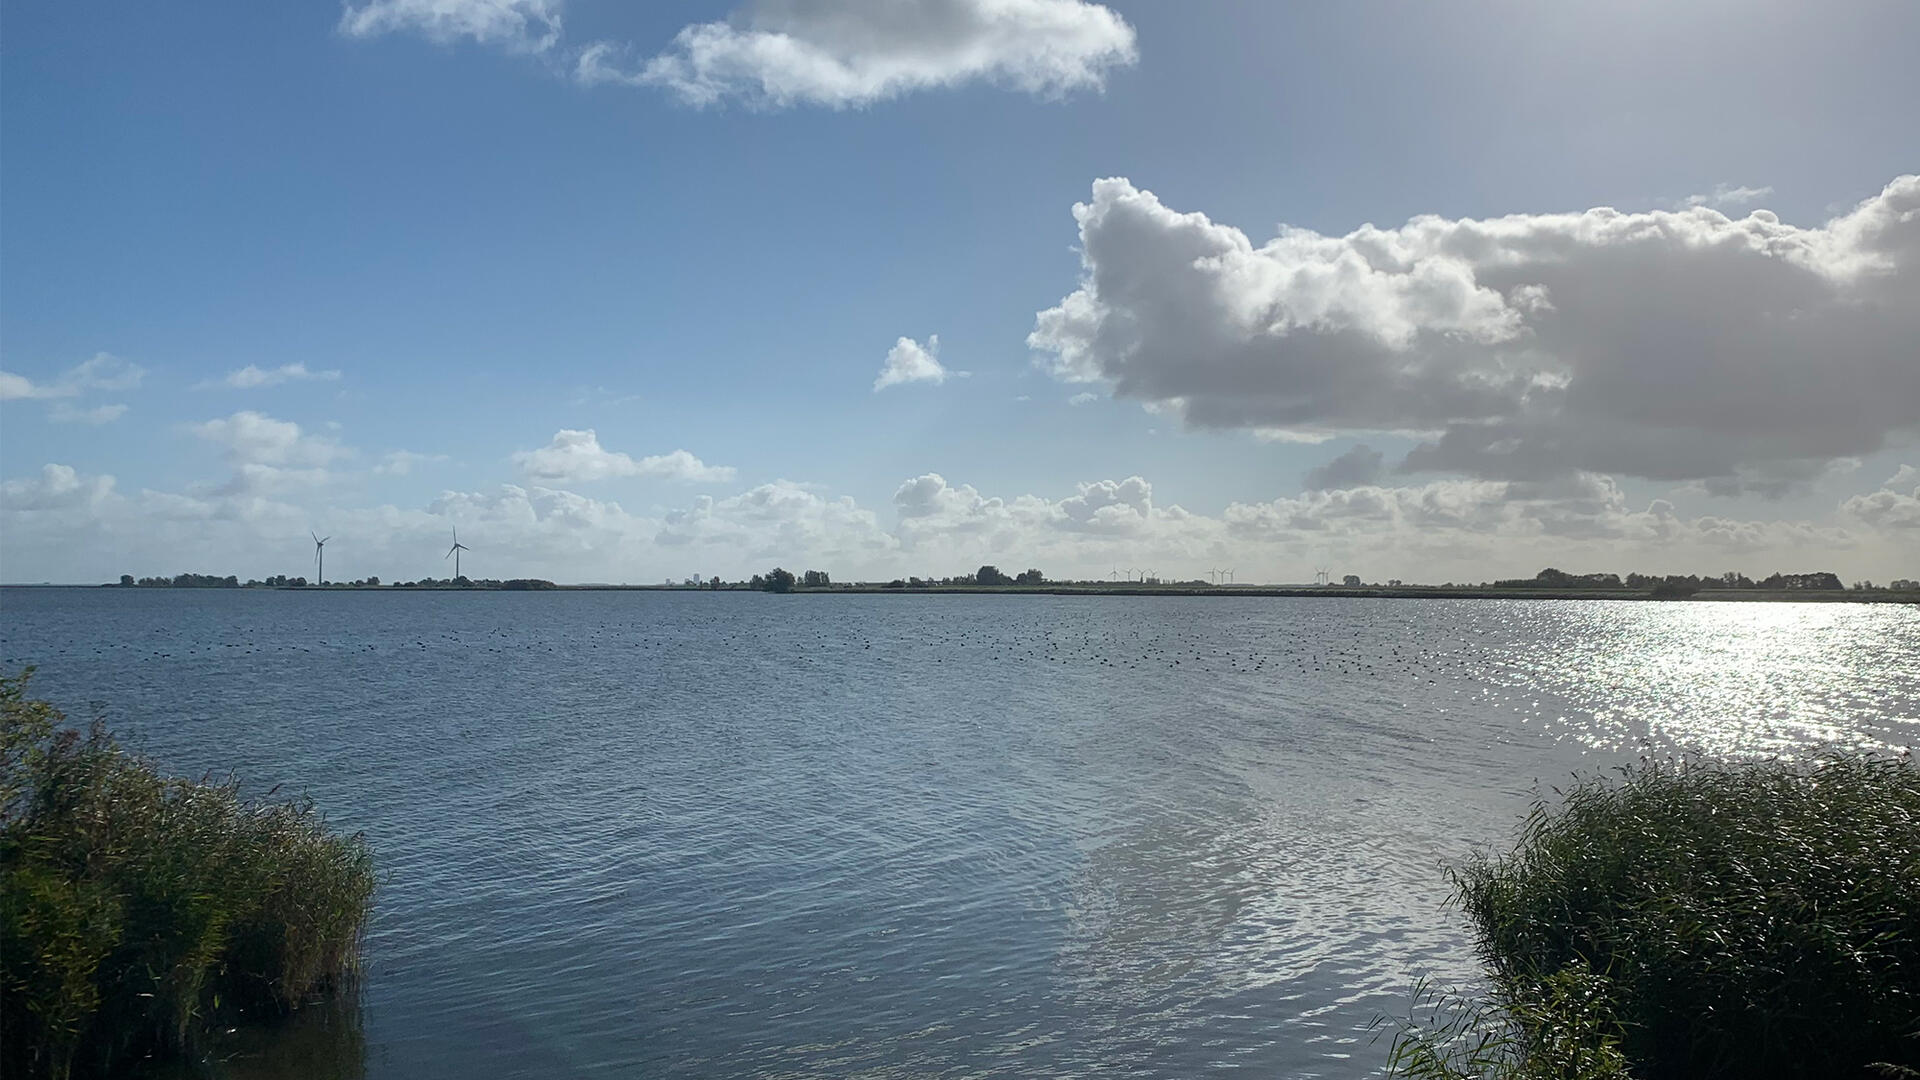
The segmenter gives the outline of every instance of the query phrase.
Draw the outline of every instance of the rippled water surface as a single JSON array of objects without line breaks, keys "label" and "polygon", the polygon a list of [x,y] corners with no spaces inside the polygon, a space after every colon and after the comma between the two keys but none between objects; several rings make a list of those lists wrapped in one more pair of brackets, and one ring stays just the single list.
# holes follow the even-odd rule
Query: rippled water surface
[{"label": "rippled water surface", "polygon": [[35,689],[83,718],[94,709],[174,772],[235,771],[254,785],[307,789],[338,826],[366,831],[383,876],[361,1001],[305,1016],[292,1030],[240,1042],[229,1075],[431,1077],[664,1076],[1193,1076],[1222,1067],[1284,1077],[1369,1077],[1385,1053],[1365,1029],[1378,1014],[1402,1011],[1417,974],[1462,983],[1476,970],[1457,914],[1443,909],[1442,863],[1510,836],[1533,786],[1654,752],[1798,753],[1821,743],[1907,746],[1920,742],[1920,610],[1893,605],[651,593],[339,593],[27,589],[0,595],[0,660],[40,665]]}]

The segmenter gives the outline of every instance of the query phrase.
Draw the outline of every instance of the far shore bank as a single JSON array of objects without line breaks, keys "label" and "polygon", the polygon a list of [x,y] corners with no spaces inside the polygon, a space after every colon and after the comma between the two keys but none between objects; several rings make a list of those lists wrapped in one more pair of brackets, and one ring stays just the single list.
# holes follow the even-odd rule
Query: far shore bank
[{"label": "far shore bank", "polygon": [[[1210,587],[1164,586],[1047,585],[1036,587],[992,587],[936,586],[916,588],[891,588],[879,585],[855,585],[822,589],[794,589],[793,593],[874,593],[1029,594],[1044,595],[1357,598],[1407,599],[1454,599],[1639,600],[1670,599],[1652,596],[1650,590],[1553,589],[1512,589],[1471,587],[1229,586]],[[1684,599],[1688,601],[1920,603],[1920,592],[1884,590],[1706,590]],[[702,591],[680,586],[654,586],[660,591]]]},{"label": "far shore bank", "polygon": [[[883,584],[856,583],[810,588],[797,586],[784,595],[837,595],[896,594],[1177,597],[1524,600],[1592,600],[1694,602],[1887,603],[1920,605],[1920,591],[1881,589],[1704,589],[1688,597],[1656,597],[1650,590],[1505,588],[1470,586],[1380,586],[1248,585],[1208,586],[1051,583],[1037,586],[989,586],[939,585],[896,587]],[[742,587],[713,588],[684,585],[588,584],[554,585],[530,591],[483,586],[414,586],[331,584],[323,586],[262,586],[263,591],[304,592],[349,592],[399,594],[422,592],[461,593],[525,591],[552,592],[640,592],[737,593],[762,591]],[[0,589],[77,588],[120,590],[122,586],[43,583],[0,584]],[[175,589],[227,590],[210,586],[171,586]]]}]

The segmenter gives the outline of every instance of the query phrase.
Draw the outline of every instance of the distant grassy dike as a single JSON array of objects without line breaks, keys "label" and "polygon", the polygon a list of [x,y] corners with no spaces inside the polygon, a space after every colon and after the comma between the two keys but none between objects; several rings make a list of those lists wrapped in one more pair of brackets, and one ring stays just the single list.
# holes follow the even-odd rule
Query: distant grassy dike
[{"label": "distant grassy dike", "polygon": [[239,1018],[286,1011],[352,976],[375,885],[370,856],[361,838],[335,835],[308,802],[256,802],[242,798],[236,783],[168,779],[117,744],[98,721],[85,732],[68,726],[59,710],[27,696],[29,673],[0,679],[0,1072],[9,1078],[113,1075],[142,1058],[194,1051],[213,1032]]},{"label": "distant grassy dike", "polygon": [[1404,1077],[1681,1080],[1920,1076],[1920,837],[1920,771],[1907,756],[1831,756],[1808,765],[1646,763],[1619,777],[1578,783],[1554,806],[1539,801],[1508,856],[1477,859],[1454,873],[1456,896],[1476,928],[1493,987],[1487,1001],[1424,1000],[1394,1039],[1393,1074]]}]

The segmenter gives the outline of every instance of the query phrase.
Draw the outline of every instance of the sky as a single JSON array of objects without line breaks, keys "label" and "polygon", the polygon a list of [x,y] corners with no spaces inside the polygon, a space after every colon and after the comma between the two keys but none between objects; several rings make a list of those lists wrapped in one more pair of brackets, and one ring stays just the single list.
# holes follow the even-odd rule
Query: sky
[{"label": "sky", "polygon": [[1309,582],[1320,567],[1372,581],[1484,581],[1539,571],[1697,573],[1833,570],[1849,582],[1920,576],[1920,64],[1920,7],[1910,3],[1090,3],[1085,0],[785,0],[628,4],[589,0],[217,1],[190,5],[8,4],[0,15],[0,581],[89,582],[179,572],[310,575],[318,532],[330,579],[446,577],[456,527],[468,576],[639,583],[817,567],[844,581],[1039,568],[1051,578],[1196,577],[1231,568],[1238,582]]}]

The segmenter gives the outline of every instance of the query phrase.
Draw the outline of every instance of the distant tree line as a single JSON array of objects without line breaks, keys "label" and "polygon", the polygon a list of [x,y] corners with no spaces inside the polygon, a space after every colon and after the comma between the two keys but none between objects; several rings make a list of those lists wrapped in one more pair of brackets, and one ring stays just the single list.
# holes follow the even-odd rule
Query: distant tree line
[{"label": "distant tree line", "polygon": [[[303,577],[292,577],[277,575],[264,579],[250,579],[242,584],[234,575],[221,576],[205,574],[184,573],[171,577],[148,577],[136,579],[131,575],[121,575],[117,588],[272,588],[305,587],[310,583]],[[378,579],[374,578],[357,584],[379,585]]]},{"label": "distant tree line", "polygon": [[[263,579],[250,579],[243,583],[233,575],[222,576],[185,573],[170,577],[150,577],[137,579],[130,575],[121,575],[117,588],[320,588],[301,576],[274,575]],[[524,591],[557,589],[556,583],[545,579],[524,578],[506,579],[470,579],[464,576],[448,579],[423,578],[414,582],[392,582],[384,586],[380,578],[373,576],[348,582],[334,581],[323,587],[360,588],[471,588],[485,590]]]},{"label": "distant tree line", "polygon": [[973,587],[995,587],[1018,586],[1035,587],[1047,584],[1048,580],[1039,569],[1031,568],[1011,577],[994,565],[986,564],[971,573],[945,578],[927,578],[913,577],[888,581],[881,587],[891,589]]},{"label": "distant tree line", "polygon": [[1840,590],[1845,588],[1838,575],[1828,572],[1787,574],[1775,573],[1757,582],[1733,570],[1717,576],[1628,574],[1623,578],[1613,573],[1571,574],[1549,566],[1530,579],[1506,579],[1493,582],[1494,587],[1510,588],[1597,589],[1627,589],[1708,590],[1731,589],[1788,590]]},{"label": "distant tree line", "polygon": [[[1834,572],[1776,573],[1757,581],[1733,570],[1716,576],[1595,573],[1573,574],[1549,566],[1530,578],[1497,580],[1480,587],[1524,589],[1652,591],[1661,596],[1686,596],[1702,590],[1844,590],[1841,580]],[[911,577],[891,579],[879,587],[889,589],[1041,587],[1051,582],[1037,567],[1011,575],[987,563],[972,572],[945,577]],[[742,589],[780,593],[802,590],[825,590],[837,587],[826,570],[808,569],[797,575],[779,566],[741,582],[695,576],[668,587],[726,590]],[[318,588],[305,577],[280,575],[241,582],[236,576],[184,573],[170,577],[121,575],[117,588]],[[510,591],[558,589],[551,580],[530,578],[503,579],[432,578],[384,583],[372,576],[348,582],[330,582],[324,587],[430,589],[464,588]],[[1201,588],[1209,584],[1201,579],[1185,582],[1152,578],[1146,584]],[[1896,579],[1889,585],[1893,590],[1920,591],[1920,580]],[[1341,579],[1345,587],[1363,587],[1358,575],[1346,574]],[[1873,583],[1857,582],[1855,589],[1874,589]],[[1401,579],[1392,579],[1387,587],[1402,587]]]},{"label": "distant tree line", "polygon": [[[747,586],[751,589],[777,593],[786,593],[792,591],[796,583],[795,575],[779,566],[763,574],[752,575]],[[807,571],[809,578],[819,572]],[[821,574],[822,580],[826,576]]]},{"label": "distant tree line", "polygon": [[[752,575],[747,584],[748,589],[778,593],[787,593],[798,587],[808,589],[827,589],[833,587],[829,572],[810,569],[797,576],[781,567],[776,567],[764,573]],[[720,579],[715,577],[707,587],[716,588],[721,587]]]},{"label": "distant tree line", "polygon": [[[1009,575],[993,565],[987,564],[970,573],[943,578],[917,577],[894,579],[883,584],[882,588],[895,589],[974,586],[978,587],[1043,586],[1048,580],[1038,568],[1030,568],[1016,575]],[[791,572],[776,566],[771,570],[751,576],[745,584],[746,589],[779,593],[791,592],[796,588],[809,590],[834,588],[833,583],[827,571],[807,570],[797,577]],[[715,576],[709,583],[696,578],[686,579],[685,587],[720,589],[731,587]]]},{"label": "distant tree line", "polygon": [[119,582],[119,588],[241,588],[241,584],[235,575],[220,576],[188,573],[182,573],[171,578],[163,577],[147,577],[136,580],[132,575],[121,575]]}]

